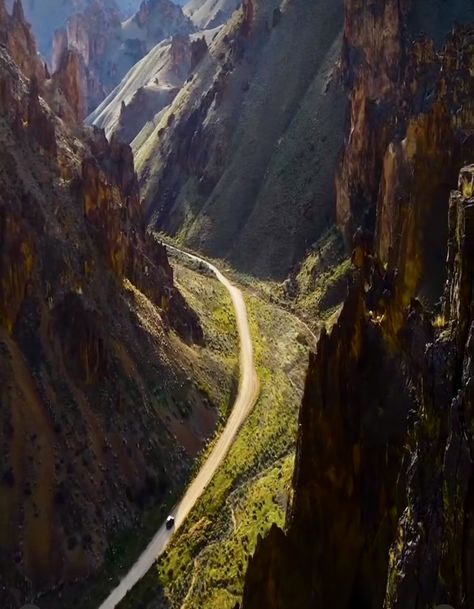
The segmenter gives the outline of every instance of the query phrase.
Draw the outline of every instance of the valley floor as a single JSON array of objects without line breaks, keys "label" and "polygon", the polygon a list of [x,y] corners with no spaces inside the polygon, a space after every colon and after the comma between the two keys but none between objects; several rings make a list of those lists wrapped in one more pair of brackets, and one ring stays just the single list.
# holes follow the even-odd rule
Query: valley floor
[{"label": "valley floor", "polygon": [[[248,557],[253,553],[258,535],[263,535],[273,523],[283,525],[293,469],[299,405],[301,401],[309,347],[315,339],[308,327],[292,314],[258,296],[246,292],[246,302],[254,347],[256,365],[261,385],[261,394],[254,409],[244,424],[226,459],[165,553],[147,575],[129,594],[119,607],[129,609],[148,607],[169,609],[200,607],[207,609],[231,609],[240,598]],[[173,260],[176,282],[193,307],[197,304],[202,277],[201,271],[181,258]],[[232,331],[232,321],[222,312],[214,311],[214,318],[224,336]]]},{"label": "valley floor", "polygon": [[[187,480],[192,480],[214,440],[220,433],[234,402],[238,386],[239,373],[238,356],[238,336],[235,315],[231,299],[224,287],[210,274],[205,274],[174,263],[175,279],[182,289],[187,301],[197,313],[203,328],[205,339],[205,347],[188,346],[172,333],[167,336],[167,355],[178,360],[186,378],[186,385],[193,385],[193,394],[199,394],[207,405],[203,407],[196,402],[190,403],[186,396],[192,395],[186,391],[159,396],[163,403],[157,414],[157,425],[163,417],[171,427],[184,452],[195,459]],[[66,590],[58,600],[56,596],[42,600],[42,604],[63,609],[96,609],[118,583],[147,545],[185,488],[184,482],[179,494],[170,495],[166,502],[146,510],[141,521],[134,527],[117,533],[110,542],[105,564],[96,577],[78,590]],[[151,334],[157,322],[155,309],[143,295],[130,284],[127,289],[131,292],[142,324]],[[214,435],[209,439],[209,429],[214,429]],[[203,447],[207,433],[208,445]],[[155,340],[164,340],[161,336]]]}]

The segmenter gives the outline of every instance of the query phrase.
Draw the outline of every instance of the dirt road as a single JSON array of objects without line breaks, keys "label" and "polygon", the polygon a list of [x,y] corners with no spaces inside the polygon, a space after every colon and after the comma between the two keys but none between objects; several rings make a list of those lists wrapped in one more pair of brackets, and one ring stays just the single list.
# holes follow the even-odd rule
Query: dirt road
[{"label": "dirt road", "polygon": [[235,310],[240,340],[240,377],[238,394],[228,421],[213,450],[195,478],[189,486],[183,497],[174,509],[175,525],[172,530],[167,530],[165,524],[159,529],[147,547],[124,578],[101,605],[99,609],[114,609],[127,593],[147,572],[156,560],[165,550],[175,530],[180,527],[212,478],[217,469],[224,459],[236,436],[241,425],[251,410],[258,396],[259,384],[254,364],[252,343],[246,308],[243,296],[240,290],[232,284],[214,265],[196,256],[167,245],[168,249],[179,252],[198,262],[207,266],[230,293]]}]

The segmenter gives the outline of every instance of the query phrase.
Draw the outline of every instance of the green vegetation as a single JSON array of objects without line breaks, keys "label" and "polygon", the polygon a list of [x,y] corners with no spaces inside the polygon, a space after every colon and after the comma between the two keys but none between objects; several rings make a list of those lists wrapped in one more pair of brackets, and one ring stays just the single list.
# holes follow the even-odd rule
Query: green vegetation
[{"label": "green vegetation", "polygon": [[[288,493],[292,476],[299,404],[301,400],[306,366],[308,340],[300,340],[307,330],[294,316],[251,295],[247,300],[249,319],[254,342],[256,363],[261,385],[261,395],[224,462],[170,546],[157,564],[126,598],[121,606],[128,609],[143,608],[161,598],[172,609],[180,607],[200,607],[207,609],[231,609],[240,598],[248,557],[253,553],[258,534],[264,534],[274,522],[283,525]],[[227,325],[227,318],[218,313],[216,319]]]},{"label": "green vegetation", "polygon": [[336,230],[332,229],[321,239],[305,258],[296,276],[296,292],[297,308],[303,311],[312,312],[314,319],[328,320],[339,308],[346,295],[347,281],[351,267],[351,259],[346,257],[341,237]]},{"label": "green vegetation", "polygon": [[[224,422],[232,404],[238,382],[238,365],[239,343],[235,314],[231,298],[227,291],[206,268],[173,254],[172,258],[176,284],[188,303],[198,314],[203,327],[206,345],[199,353],[199,360],[189,373],[204,393],[210,396],[214,403],[220,403],[220,423]],[[208,278],[203,282],[203,274]]]},{"label": "green vegetation", "polygon": [[[188,302],[198,314],[203,327],[206,343],[204,347],[189,347],[172,334],[168,336],[169,343],[163,348],[174,351],[174,360],[181,362],[180,376],[187,375],[188,379],[181,389],[165,395],[157,388],[156,407],[168,413],[175,411],[177,419],[181,418],[186,426],[194,425],[204,409],[197,405],[196,394],[208,401],[209,409],[216,422],[215,437],[223,425],[233,403],[238,381],[238,359],[239,347],[235,316],[232,301],[227,291],[211,274],[205,273],[204,281],[202,269],[196,266],[184,267],[178,258],[173,263],[176,283]],[[148,509],[134,526],[120,530],[109,541],[109,546],[103,568],[96,578],[88,582],[87,592],[68,600],[68,607],[75,609],[96,609],[139,556],[183,492],[187,480],[183,480],[181,487],[160,504]],[[152,331],[152,317],[148,300],[130,284],[126,288],[132,292],[143,323]],[[193,466],[188,472],[188,480],[193,478],[203,459],[212,447],[215,438],[210,438],[208,443],[194,460]]]},{"label": "green vegetation", "polygon": [[[300,265],[284,282],[280,283],[273,281],[263,281],[252,276],[238,272],[231,268],[224,269],[227,275],[246,288],[248,292],[260,297],[274,306],[285,310],[296,316],[316,334],[323,323],[329,328],[337,317],[346,295],[347,283],[351,268],[351,260],[347,257],[341,235],[336,228],[332,226],[309,250]],[[220,267],[224,268],[220,262]]]}]

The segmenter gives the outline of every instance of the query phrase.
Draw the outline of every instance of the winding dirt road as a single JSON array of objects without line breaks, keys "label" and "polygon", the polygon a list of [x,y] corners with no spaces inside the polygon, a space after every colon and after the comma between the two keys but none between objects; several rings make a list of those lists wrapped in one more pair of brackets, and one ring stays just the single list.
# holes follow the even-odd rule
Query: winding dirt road
[{"label": "winding dirt road", "polygon": [[168,531],[164,525],[159,529],[147,547],[124,578],[101,605],[99,609],[114,609],[127,593],[147,572],[156,560],[165,550],[175,530],[180,527],[212,478],[217,469],[224,459],[236,436],[240,427],[253,407],[258,396],[259,384],[253,358],[253,350],[245,303],[241,291],[236,287],[213,265],[205,260],[166,244],[167,249],[173,250],[207,266],[230,293],[235,310],[240,340],[240,378],[238,394],[231,414],[223,431],[208,458],[172,513],[175,518],[175,527]]}]

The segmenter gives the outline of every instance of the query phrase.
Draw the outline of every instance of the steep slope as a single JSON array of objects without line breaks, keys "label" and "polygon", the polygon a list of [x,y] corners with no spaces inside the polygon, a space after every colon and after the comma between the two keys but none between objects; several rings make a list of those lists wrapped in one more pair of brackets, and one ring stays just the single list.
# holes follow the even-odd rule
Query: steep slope
[{"label": "steep slope", "polygon": [[[81,130],[74,121],[70,127],[54,114],[41,96],[54,93],[54,82],[40,78],[35,48],[23,46],[25,30],[7,14],[2,0],[0,4],[0,32],[8,31],[7,46],[0,44],[0,452],[0,605],[13,609],[49,590],[61,597],[73,582],[79,591],[85,579],[102,565],[111,535],[140,522],[145,506],[163,507],[184,482],[196,451],[211,434],[219,415],[198,383],[207,386],[217,371],[203,372],[200,357],[203,334],[198,319],[175,287],[164,247],[145,234],[140,208],[138,187],[130,148],[113,139],[109,144],[100,130]],[[25,68],[21,73],[12,56]]]},{"label": "steep slope", "polygon": [[199,29],[211,29],[219,26],[225,23],[231,16],[234,12],[240,8],[241,4],[238,0],[189,0],[183,7],[184,12],[193,22]]},{"label": "steep slope", "polygon": [[[452,29],[452,20],[473,20],[471,2],[437,3],[435,12],[431,2],[360,2],[345,0],[344,72],[351,99],[351,122],[338,175],[337,219],[353,252],[353,275],[345,305],[331,334],[324,333],[310,362],[301,412],[292,504],[288,511],[285,533],[276,527],[258,545],[247,571],[242,608],[303,609],[312,607],[345,608],[426,609],[444,603],[463,609],[474,606],[473,587],[474,455],[471,383],[472,349],[472,249],[473,169],[462,165],[474,161],[474,32],[471,26]],[[442,53],[437,55],[433,41],[416,33],[419,27],[433,35]]]},{"label": "steep slope", "polygon": [[127,73],[120,83],[88,118],[87,122],[104,129],[108,137],[116,133],[123,141],[130,143],[149,121],[157,121],[161,112],[170,105],[192,71],[207,52],[207,44],[212,38],[216,31],[207,31],[189,36],[176,36],[157,45]]},{"label": "steep slope", "polygon": [[300,0],[280,5],[274,0],[259,0],[254,3],[249,1],[219,32],[192,80],[186,84],[154,127],[146,126],[133,143],[146,208],[152,225],[179,237],[183,242],[215,256],[226,256],[238,269],[265,276],[285,277],[288,271],[334,219],[334,165],[341,143],[345,101],[339,86],[336,63],[340,55],[340,32],[342,28],[342,6],[337,2]]},{"label": "steep slope", "polygon": [[55,32],[52,65],[55,70],[69,49],[75,49],[82,57],[87,70],[88,78],[87,95],[89,112],[95,109],[104,98],[120,81],[127,72],[159,42],[173,35],[182,36],[187,35],[194,30],[193,24],[183,13],[181,8],[170,0],[143,0],[137,12],[125,21],[121,22],[119,13],[97,1],[91,3],[84,11],[72,15],[67,21],[65,28]]}]

